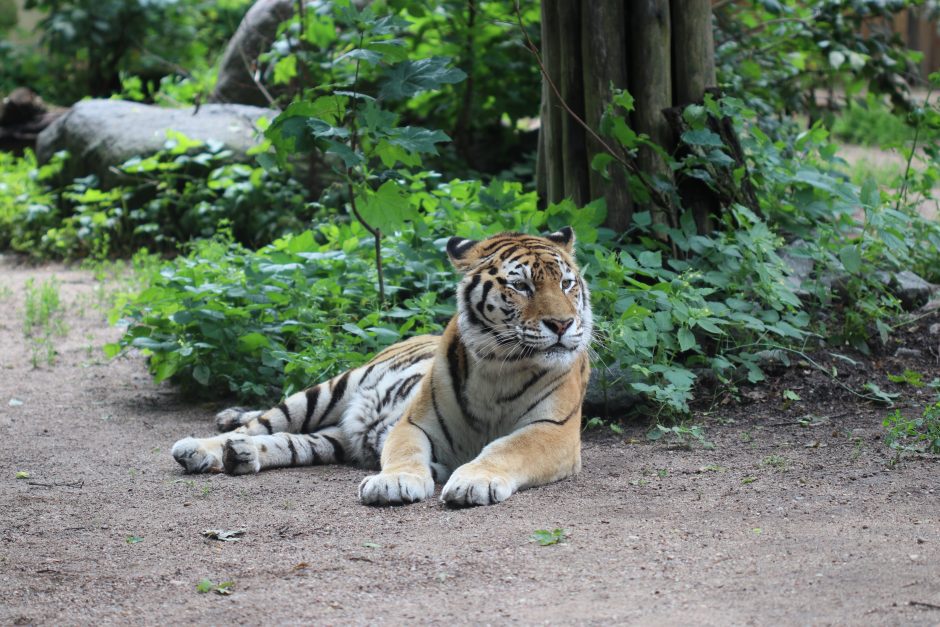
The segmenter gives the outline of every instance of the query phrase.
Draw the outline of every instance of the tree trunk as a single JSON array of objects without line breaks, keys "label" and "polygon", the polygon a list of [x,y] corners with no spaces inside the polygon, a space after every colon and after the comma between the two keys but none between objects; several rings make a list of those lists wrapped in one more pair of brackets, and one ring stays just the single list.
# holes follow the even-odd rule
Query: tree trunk
[{"label": "tree trunk", "polygon": [[[631,3],[627,17],[627,25],[631,35],[629,39],[629,60],[630,90],[635,100],[636,107],[633,118],[633,127],[636,132],[646,134],[656,143],[670,151],[674,144],[670,127],[662,112],[672,105],[672,94],[670,32],[671,26],[669,0],[638,0]],[[669,167],[662,157],[652,150],[644,147],[638,153],[637,164],[641,170],[651,177],[670,177]],[[668,215],[664,207],[645,207],[652,210],[655,223],[676,224],[675,216]]]},{"label": "tree trunk", "polygon": [[[678,140],[662,111],[701,101],[707,87],[715,86],[715,73],[710,0],[542,0],[542,53],[546,72],[569,108],[584,120],[588,127],[597,132],[612,89],[629,89],[637,106],[628,121],[637,133],[645,133],[671,153],[676,149]],[[620,233],[628,229],[636,208],[623,169],[611,166],[607,180],[589,167],[593,158],[605,149],[562,106],[547,79],[543,79],[541,122],[536,180],[541,203],[554,203],[568,197],[578,204],[604,197],[608,208],[606,225]],[[685,206],[693,210],[702,233],[711,229],[708,217],[718,209],[712,192],[690,181],[677,182]],[[663,158],[650,149],[638,152],[635,164],[649,178],[673,176]],[[675,224],[679,218],[662,207],[650,207],[657,222]]]}]

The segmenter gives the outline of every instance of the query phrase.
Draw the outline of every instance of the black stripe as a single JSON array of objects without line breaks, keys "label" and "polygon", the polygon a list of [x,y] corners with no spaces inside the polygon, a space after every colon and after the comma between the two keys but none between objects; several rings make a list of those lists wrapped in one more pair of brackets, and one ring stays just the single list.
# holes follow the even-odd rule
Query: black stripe
[{"label": "black stripe", "polygon": [[345,460],[345,453],[344,449],[338,440],[330,436],[322,435],[321,437],[325,439],[333,446],[334,452],[334,459],[335,463],[342,464]]},{"label": "black stripe", "polygon": [[434,446],[434,442],[426,431],[412,420],[410,416],[407,419],[408,423],[420,430],[424,434],[428,441],[431,448],[431,458],[433,463],[437,463],[437,458]]},{"label": "black stripe", "polygon": [[309,425],[315,411],[321,386],[318,385],[308,389],[305,392],[307,403],[305,420],[304,421],[301,429],[301,433],[309,433],[311,430]]},{"label": "black stripe", "polygon": [[487,281],[483,284],[482,293],[480,299],[477,303],[477,309],[482,316],[486,318],[484,311],[484,307],[488,293],[494,285],[494,281]]},{"label": "black stripe", "polygon": [[557,425],[563,425],[575,415],[579,411],[580,407],[580,402],[567,416],[560,421],[553,420],[549,419],[543,419],[535,420],[529,423],[529,425],[541,422],[545,422]]},{"label": "black stripe", "polygon": [[321,463],[321,459],[316,450],[316,442],[315,438],[319,436],[315,434],[308,434],[304,437],[306,437],[310,450],[312,458],[311,459],[311,465],[317,465]]},{"label": "black stripe", "polygon": [[284,415],[287,421],[288,425],[287,431],[292,423],[292,419],[285,401],[281,403],[276,408],[281,411]]},{"label": "black stripe", "polygon": [[451,451],[456,451],[453,440],[439,408],[436,398],[435,388],[432,379],[429,383],[431,391],[432,403],[433,408],[440,427],[446,439]]},{"label": "black stripe", "polygon": [[258,418],[258,422],[264,426],[267,430],[269,435],[274,433],[271,423],[269,419],[263,416]]},{"label": "black stripe", "polygon": [[347,382],[351,371],[346,371],[339,379],[336,383],[335,387],[331,387],[331,397],[326,409],[317,424],[321,424],[326,421],[330,413],[343,395],[347,386]]},{"label": "black stripe", "polygon": [[537,406],[556,391],[560,386],[564,384],[564,380],[570,373],[565,372],[547,385],[551,386],[546,393],[545,393],[535,401],[521,414],[515,420],[514,424],[519,424],[520,421]]},{"label": "black stripe", "polygon": [[406,361],[395,361],[390,367],[391,370],[401,370],[406,369],[414,364],[428,359],[434,356],[436,351],[432,350],[431,351],[427,351],[416,354]]},{"label": "black stripe", "polygon": [[497,403],[503,403],[515,401],[533,385],[549,372],[546,368],[538,371],[523,384],[519,390],[510,396],[502,397],[497,400]]},{"label": "black stripe", "polygon": [[374,361],[370,363],[364,372],[361,381],[365,381],[366,379],[375,367],[380,362]]},{"label": "black stripe", "polygon": [[464,380],[461,376],[461,365],[463,368],[465,377],[467,365],[465,350],[463,355],[458,354],[458,349],[463,348],[458,336],[455,337],[447,351],[447,358],[452,391],[457,402],[464,420],[476,431],[480,433],[479,420],[471,414],[468,408],[464,392]]},{"label": "black stripe", "polygon": [[419,381],[424,378],[425,374],[416,374],[409,377],[403,381],[395,395],[396,400],[401,400],[408,396],[408,395]]},{"label": "black stripe", "polygon": [[289,434],[286,435],[287,443],[291,453],[291,465],[296,467],[298,455],[292,440],[292,436]]}]

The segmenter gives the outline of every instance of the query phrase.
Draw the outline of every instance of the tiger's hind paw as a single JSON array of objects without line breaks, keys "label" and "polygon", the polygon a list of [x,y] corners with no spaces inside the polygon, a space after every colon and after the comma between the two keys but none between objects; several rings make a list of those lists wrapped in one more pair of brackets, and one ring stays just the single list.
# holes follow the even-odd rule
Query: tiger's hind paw
[{"label": "tiger's hind paw", "polygon": [[236,429],[251,421],[252,419],[262,415],[262,411],[256,411],[249,410],[239,407],[232,407],[219,412],[215,417],[215,421],[217,428],[220,432],[228,432]]},{"label": "tiger's hind paw", "polygon": [[213,452],[209,446],[205,446],[197,438],[187,437],[176,442],[172,448],[171,453],[176,461],[184,468],[187,473],[222,472],[222,464],[221,451]]},{"label": "tiger's hind paw", "polygon": [[258,450],[257,446],[247,439],[231,439],[226,441],[223,450],[222,459],[222,463],[225,473],[233,475],[252,474],[260,471],[261,467]]}]

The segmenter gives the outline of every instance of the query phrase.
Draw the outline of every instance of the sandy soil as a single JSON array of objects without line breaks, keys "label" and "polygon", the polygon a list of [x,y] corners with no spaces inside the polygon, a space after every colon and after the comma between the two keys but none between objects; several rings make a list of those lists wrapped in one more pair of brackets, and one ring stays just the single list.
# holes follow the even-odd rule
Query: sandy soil
[{"label": "sandy soil", "polygon": [[[741,398],[695,420],[706,425],[713,450],[646,442],[641,426],[617,436],[606,429],[585,434],[583,472],[577,478],[519,494],[497,506],[453,511],[433,502],[398,508],[365,508],[354,497],[362,471],[344,466],[272,471],[245,477],[183,475],[168,453],[173,441],[188,434],[210,434],[214,405],[181,401],[169,387],[152,385],[139,356],[107,362],[95,348],[120,333],[106,327],[90,274],[60,267],[26,268],[0,262],[0,624],[505,624],[775,624],[934,625],[940,622],[940,486],[937,458],[913,456],[894,466],[882,440],[885,409],[858,402],[805,364],[792,367],[764,386],[742,390]],[[68,310],[69,335],[59,341],[56,365],[33,368],[21,328],[24,281],[57,275]],[[912,326],[905,338],[923,353],[911,367],[936,376],[939,336],[928,334],[936,315]],[[839,360],[844,376],[879,381],[910,364],[881,356],[854,369]],[[925,392],[882,385],[905,394],[899,404],[913,414],[931,398]],[[534,530],[565,528],[565,541],[546,547],[529,541]],[[203,578],[235,582],[231,596],[196,592]],[[205,529],[246,530],[239,542],[205,540]],[[804,400],[783,406],[781,389],[794,389]],[[800,427],[798,418],[809,415],[814,426]]]}]

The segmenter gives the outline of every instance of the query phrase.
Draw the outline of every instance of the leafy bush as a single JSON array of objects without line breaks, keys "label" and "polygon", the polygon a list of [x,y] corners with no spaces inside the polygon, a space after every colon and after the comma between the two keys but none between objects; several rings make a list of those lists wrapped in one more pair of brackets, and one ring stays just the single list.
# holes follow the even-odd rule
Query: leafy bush
[{"label": "leafy bush", "polygon": [[111,352],[134,347],[150,355],[150,369],[158,381],[172,377],[189,389],[197,388],[204,394],[232,392],[247,400],[269,400],[283,389],[289,392],[366,361],[372,353],[409,335],[439,331],[454,310],[449,301],[457,281],[442,248],[453,231],[469,236],[504,230],[536,230],[545,223],[545,214],[536,210],[534,194],[521,195],[519,185],[499,182],[483,188],[479,183],[455,181],[423,192],[424,182],[414,181],[412,198],[427,211],[393,237],[384,239],[383,256],[389,283],[389,308],[380,308],[375,289],[376,271],[370,234],[358,222],[339,219],[296,235],[285,237],[254,253],[223,236],[194,244],[192,253],[166,265],[150,277],[150,287],[119,306],[112,317],[125,316],[133,325]]},{"label": "leafy bush", "polygon": [[49,217],[55,213],[55,199],[53,194],[42,185],[40,179],[57,171],[59,165],[55,162],[41,169],[37,165],[33,151],[27,151],[21,159],[12,154],[0,151],[0,250],[10,249],[26,252],[36,248],[38,244],[36,229],[29,225],[49,224]]},{"label": "leafy bush", "polygon": [[302,186],[282,172],[228,161],[231,153],[220,144],[196,142],[171,131],[165,149],[147,158],[133,158],[118,168],[125,176],[121,185],[110,189],[101,189],[95,176],[77,179],[63,189],[49,191],[40,184],[58,170],[58,163],[38,169],[31,152],[20,160],[0,154],[0,159],[11,167],[0,175],[0,243],[38,257],[59,257],[64,258],[126,256],[141,247],[172,253],[181,244],[197,238],[211,237],[220,225],[227,225],[236,240],[248,246],[261,246],[286,233],[302,230],[313,212]]},{"label": "leafy bush", "polygon": [[173,77],[167,83],[186,81],[214,63],[214,57],[219,54],[250,4],[250,0],[198,0],[194,2],[175,0],[27,0],[25,7],[41,10],[44,15],[37,28],[41,36],[40,45],[0,42],[0,91],[19,86],[29,86],[51,101],[69,104],[86,96],[106,97],[122,91],[122,76],[136,76],[143,91],[149,98],[160,86],[162,78]]}]

